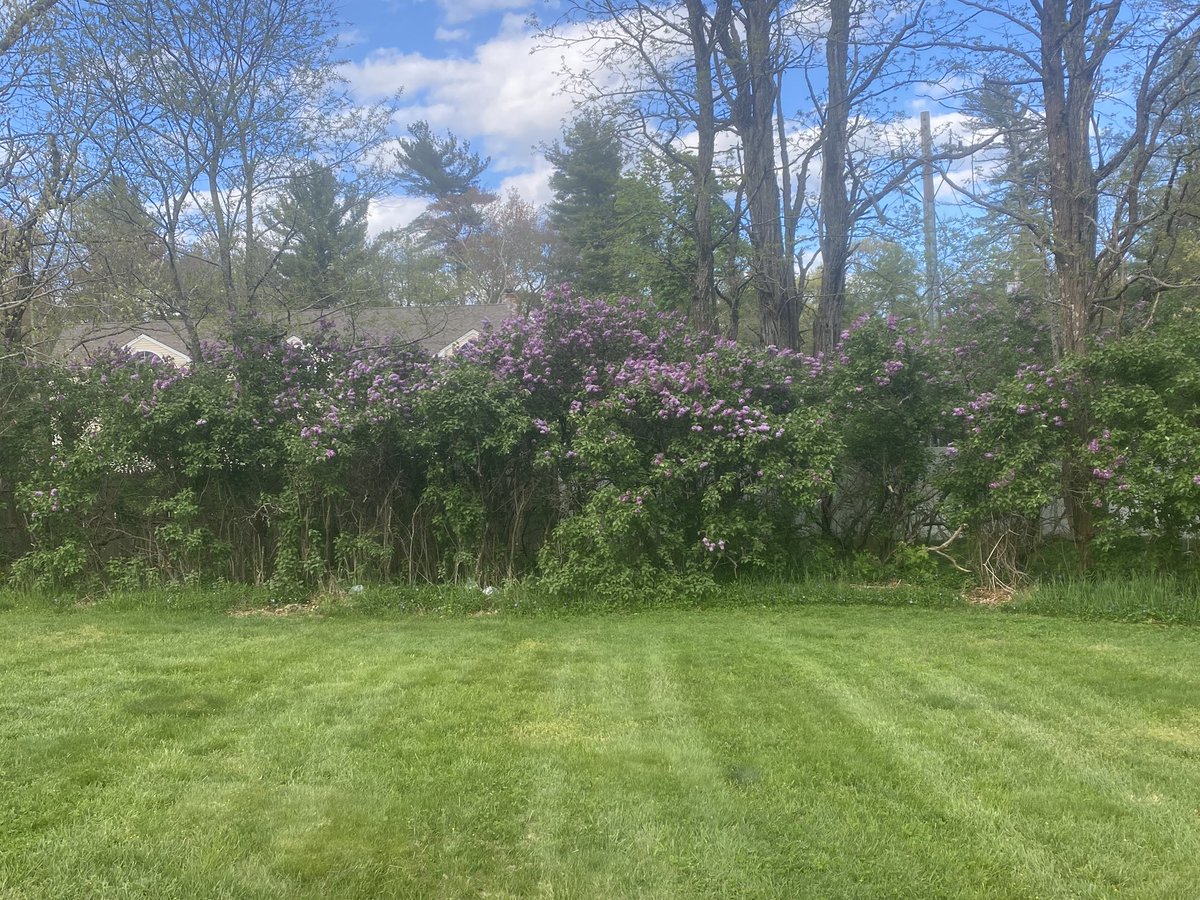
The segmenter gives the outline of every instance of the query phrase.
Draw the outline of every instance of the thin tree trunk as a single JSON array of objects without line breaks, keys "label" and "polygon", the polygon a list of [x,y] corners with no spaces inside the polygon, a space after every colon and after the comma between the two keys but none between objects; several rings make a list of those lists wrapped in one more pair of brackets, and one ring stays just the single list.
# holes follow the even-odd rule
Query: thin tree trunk
[{"label": "thin tree trunk", "polygon": [[[782,71],[778,77],[776,92],[776,126],[781,168],[778,181],[782,185],[783,235],[784,250],[789,260],[786,276],[789,294],[798,301],[799,295],[797,288],[795,253],[797,243],[798,217],[793,197],[791,160],[788,145],[782,91]],[[803,191],[803,185],[797,185],[797,191]]]},{"label": "thin tree trunk", "polygon": [[709,21],[702,0],[687,0],[688,21],[696,72],[697,128],[697,157],[694,176],[695,200],[693,227],[696,246],[696,263],[692,278],[692,320],[704,330],[715,330],[717,322],[712,206],[716,128],[712,57],[712,42],[708,26]]},{"label": "thin tree trunk", "polygon": [[222,286],[227,309],[231,317],[239,312],[238,298],[234,278],[232,258],[232,238],[225,215],[225,210],[220,194],[217,170],[215,164],[208,171],[210,201],[212,205],[212,213],[217,239],[218,262],[221,274]]}]

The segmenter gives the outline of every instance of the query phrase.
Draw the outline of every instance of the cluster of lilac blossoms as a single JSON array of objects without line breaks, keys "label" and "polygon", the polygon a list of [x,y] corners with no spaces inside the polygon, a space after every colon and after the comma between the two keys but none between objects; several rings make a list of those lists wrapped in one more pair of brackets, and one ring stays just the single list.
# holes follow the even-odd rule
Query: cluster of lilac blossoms
[{"label": "cluster of lilac blossoms", "polygon": [[[693,431],[739,436],[775,434],[779,429],[769,423],[770,410],[790,405],[791,388],[804,358],[785,350],[755,354],[739,351],[734,343],[717,337],[687,333],[680,315],[646,310],[640,303],[629,299],[613,302],[574,298],[568,291],[549,295],[545,307],[532,313],[527,320],[509,320],[462,349],[451,364],[485,366],[497,380],[522,387],[541,433],[549,432],[544,420],[560,414],[576,415],[598,406],[657,419],[685,421]],[[808,361],[810,372],[819,370]]]},{"label": "cluster of lilac blossoms", "polygon": [[[526,320],[508,320],[461,349],[456,358],[443,365],[453,368],[471,367],[487,372],[494,382],[516,389],[528,414],[540,461],[570,467],[563,472],[581,471],[597,483],[618,486],[611,498],[639,514],[652,506],[660,512],[699,506],[705,491],[719,483],[722,502],[734,504],[757,484],[801,482],[809,493],[833,476],[826,464],[813,474],[789,442],[793,415],[805,408],[805,387],[828,370],[822,361],[780,348],[748,349],[714,335],[689,333],[680,315],[649,310],[633,299],[610,302],[578,298],[560,291]],[[693,535],[696,545],[710,552],[731,550],[726,537]],[[803,421],[807,429],[823,420],[814,414]],[[626,448],[614,457],[612,447]]]},{"label": "cluster of lilac blossoms", "polygon": [[479,365],[488,368],[497,380],[520,386],[533,400],[552,403],[572,397],[584,403],[591,396],[606,393],[622,361],[660,360],[674,354],[701,352],[712,340],[687,334],[682,318],[675,314],[655,312],[628,298],[613,302],[575,297],[567,288],[547,293],[543,307],[523,319],[513,318],[488,329],[481,337],[458,350],[450,365]]},{"label": "cluster of lilac blossoms", "polygon": [[[291,410],[299,430],[298,435],[321,459],[332,459],[338,455],[338,447],[360,430],[397,422],[408,424],[416,395],[431,386],[432,365],[428,359],[403,344],[380,348],[357,346],[348,347],[339,355],[342,365],[331,367],[322,379],[302,378],[285,381],[284,389],[275,401],[277,411]],[[289,374],[300,375],[298,369]]]},{"label": "cluster of lilac blossoms", "polygon": [[[611,408],[629,416],[649,416],[662,421],[681,421],[695,434],[708,433],[739,438],[752,437],[762,441],[783,436],[783,428],[772,423],[778,412],[786,412],[795,401],[785,391],[794,384],[795,375],[780,369],[769,372],[767,358],[739,359],[723,349],[715,349],[689,360],[675,362],[652,359],[627,360],[611,372],[612,393],[605,402]],[[719,381],[722,396],[718,396],[713,381]]]}]

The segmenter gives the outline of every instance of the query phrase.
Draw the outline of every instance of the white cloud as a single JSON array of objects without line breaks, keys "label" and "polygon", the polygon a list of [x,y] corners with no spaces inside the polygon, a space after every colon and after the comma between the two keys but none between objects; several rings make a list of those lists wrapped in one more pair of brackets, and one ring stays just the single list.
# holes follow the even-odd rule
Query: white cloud
[{"label": "white cloud", "polygon": [[532,168],[528,171],[508,176],[501,183],[498,193],[502,196],[510,190],[515,189],[523,200],[539,207],[546,206],[553,198],[553,192],[548,183],[554,167],[540,154],[536,154],[532,160]]},{"label": "white cloud", "polygon": [[[395,131],[403,134],[408,124],[423,118],[437,131],[452,130],[458,137],[470,140],[475,151],[492,157],[489,186],[500,195],[515,188],[526,201],[542,206],[553,199],[548,180],[553,168],[536,148],[560,138],[564,121],[573,115],[576,100],[563,90],[563,69],[577,72],[589,67],[588,53],[597,47],[571,38],[583,37],[583,29],[568,28],[554,49],[538,49],[539,41],[519,15],[508,14],[492,37],[458,55],[448,48],[438,55],[382,47],[344,70],[359,100],[363,104],[388,96],[402,87],[405,106],[396,112]],[[411,220],[421,209],[419,201],[394,199],[372,208],[372,234]],[[482,0],[468,0],[456,21],[465,21],[467,10],[482,11],[530,5]],[[739,139],[730,132],[720,135],[718,150],[724,163],[734,164]],[[444,27],[438,30],[438,39],[450,39],[466,29]],[[685,146],[695,146],[694,133],[680,140]],[[451,0],[439,0],[447,10]]]},{"label": "white cloud", "polygon": [[[714,142],[714,151],[718,164],[732,165],[737,162],[736,155],[742,144],[739,137],[733,130],[724,130],[717,133]],[[678,137],[674,142],[676,146],[693,153],[698,152],[699,142],[699,136],[697,131],[693,129]]]},{"label": "white cloud", "polygon": [[465,40],[470,37],[470,32],[464,28],[450,28],[441,26],[436,29],[434,37],[438,42],[456,42]]},{"label": "white cloud", "polygon": [[362,31],[356,28],[350,28],[341,32],[336,36],[337,46],[342,49],[349,48],[362,44],[365,40],[365,36]]},{"label": "white cloud", "polygon": [[535,51],[535,37],[516,16],[507,16],[496,36],[474,48],[470,57],[434,57],[387,48],[375,51],[362,61],[349,65],[344,72],[362,103],[389,95],[402,86],[408,106],[399,111],[397,122],[401,129],[408,123],[424,117],[435,130],[449,129],[473,142],[474,147],[493,157],[493,168],[500,173],[529,170],[535,163],[534,146],[558,138],[564,120],[572,113],[573,99],[562,92],[559,73],[565,58],[579,64],[584,50],[570,47],[547,51]]},{"label": "white cloud", "polygon": [[368,210],[368,231],[372,238],[386,231],[407,226],[425,210],[426,202],[418,198],[396,195],[372,200]]}]

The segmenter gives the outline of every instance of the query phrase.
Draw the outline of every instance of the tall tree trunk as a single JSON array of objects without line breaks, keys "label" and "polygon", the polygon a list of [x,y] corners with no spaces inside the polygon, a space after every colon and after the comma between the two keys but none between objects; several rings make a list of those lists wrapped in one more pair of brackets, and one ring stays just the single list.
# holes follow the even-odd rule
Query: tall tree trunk
[{"label": "tall tree trunk", "polygon": [[692,306],[690,312],[692,321],[703,329],[715,331],[717,323],[715,280],[715,246],[713,235],[712,210],[716,125],[712,54],[713,50],[708,18],[702,0],[687,0],[688,23],[695,68],[695,86],[697,106],[697,156],[694,172],[695,202],[693,220],[693,234],[696,246],[696,261],[692,279]]},{"label": "tall tree trunk", "polygon": [[1085,354],[1098,290],[1097,236],[1098,232],[1098,186],[1089,145],[1089,135],[1095,103],[1095,71],[1088,58],[1088,4],[1061,0],[1047,0],[1041,8],[1042,79],[1050,169],[1050,199],[1053,223],[1052,252],[1061,293],[1062,348],[1066,354]]},{"label": "tall tree trunk", "polygon": [[[1050,199],[1052,218],[1051,248],[1061,297],[1061,343],[1064,354],[1086,354],[1093,315],[1098,299],[1097,223],[1098,211],[1098,184],[1088,141],[1095,101],[1095,71],[1088,58],[1088,4],[1067,0],[1047,0],[1041,8],[1042,78],[1050,170]],[[1093,511],[1085,499],[1091,472],[1077,460],[1067,459],[1063,466],[1063,490],[1071,532],[1082,564],[1087,565],[1093,533]],[[1075,429],[1080,443],[1087,439],[1088,424],[1081,416]]]},{"label": "tall tree trunk", "polygon": [[826,54],[828,78],[828,93],[822,137],[822,165],[819,240],[821,253],[821,282],[813,341],[814,353],[830,354],[838,343],[844,322],[846,273],[849,258],[851,223],[850,203],[845,177],[847,152],[849,107],[847,71],[850,24],[850,0],[830,0],[830,23],[826,39]]},{"label": "tall tree trunk", "polygon": [[218,265],[220,270],[222,286],[227,311],[232,319],[239,313],[238,293],[234,279],[232,246],[233,240],[219,186],[217,165],[213,163],[208,172],[210,201],[212,205],[212,214],[217,240]]},{"label": "tall tree trunk", "polygon": [[[747,146],[745,163],[753,268],[760,309],[762,338],[765,344],[794,348],[799,346],[799,329],[792,298],[788,291],[788,258],[784,251],[780,219],[780,196],[775,170],[773,140],[763,141],[758,128],[748,131],[752,144]],[[774,131],[768,123],[767,135]]]},{"label": "tall tree trunk", "polygon": [[243,227],[244,257],[238,285],[243,313],[249,315],[252,307],[251,299],[254,294],[258,279],[258,234],[256,228],[255,206],[258,186],[255,179],[255,165],[243,134],[241,144],[241,163],[244,180],[244,223]]},{"label": "tall tree trunk", "polygon": [[[765,344],[791,348],[800,347],[798,311],[789,286],[795,282],[790,250],[784,247],[780,189],[776,167],[775,122],[778,64],[773,25],[778,4],[769,0],[742,0],[740,17],[733,17],[720,34],[726,59],[738,89],[731,101],[732,117],[743,146],[743,171],[750,222],[749,232],[752,254],[752,266],[759,303],[762,340]],[[744,44],[735,29],[739,20],[745,29]]]},{"label": "tall tree trunk", "polygon": [[3,314],[3,328],[0,337],[0,359],[16,354],[23,349],[30,330],[30,315],[37,288],[34,272],[34,233],[39,222],[38,216],[33,216],[23,223],[11,227],[9,234],[5,236],[4,261],[15,273],[7,279],[10,289],[8,296],[0,292],[0,310]]}]

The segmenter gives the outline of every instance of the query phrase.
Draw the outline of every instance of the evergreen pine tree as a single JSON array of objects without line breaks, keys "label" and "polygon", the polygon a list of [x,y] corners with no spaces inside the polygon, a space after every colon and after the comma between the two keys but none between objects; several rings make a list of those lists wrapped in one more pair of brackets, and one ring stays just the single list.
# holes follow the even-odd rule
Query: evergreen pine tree
[{"label": "evergreen pine tree", "polygon": [[367,241],[367,217],[369,202],[354,186],[340,183],[332,169],[312,162],[307,168],[291,177],[273,213],[274,223],[286,242],[286,248],[280,257],[279,268],[286,305],[292,308],[328,307],[352,300],[360,290],[370,252]]},{"label": "evergreen pine tree", "polygon": [[556,168],[549,181],[556,197],[549,206],[549,224],[560,240],[552,263],[557,279],[571,282],[580,292],[592,294],[610,293],[620,288],[612,283],[613,249],[618,230],[617,197],[621,184],[623,160],[620,139],[614,128],[595,113],[584,113],[569,126],[562,139],[546,151],[546,159]]},{"label": "evergreen pine tree", "polygon": [[409,137],[400,139],[397,154],[400,183],[412,195],[429,200],[429,206],[408,228],[410,233],[420,235],[427,247],[440,253],[460,295],[465,291],[464,247],[467,239],[483,227],[485,208],[497,198],[480,186],[480,179],[491,160],[471,151],[469,141],[460,141],[452,132],[440,137],[434,134],[426,121],[419,121],[409,126]]}]

